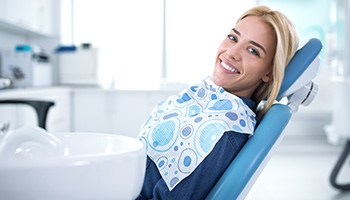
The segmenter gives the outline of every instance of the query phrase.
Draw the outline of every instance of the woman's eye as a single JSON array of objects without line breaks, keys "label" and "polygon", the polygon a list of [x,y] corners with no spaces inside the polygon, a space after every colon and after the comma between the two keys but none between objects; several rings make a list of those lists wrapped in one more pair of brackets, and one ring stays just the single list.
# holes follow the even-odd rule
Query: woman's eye
[{"label": "woman's eye", "polygon": [[238,41],[237,37],[233,35],[228,35],[228,38],[233,41],[236,42]]},{"label": "woman's eye", "polygon": [[253,48],[249,48],[248,51],[252,54],[258,56],[260,56],[259,52],[255,49]]}]

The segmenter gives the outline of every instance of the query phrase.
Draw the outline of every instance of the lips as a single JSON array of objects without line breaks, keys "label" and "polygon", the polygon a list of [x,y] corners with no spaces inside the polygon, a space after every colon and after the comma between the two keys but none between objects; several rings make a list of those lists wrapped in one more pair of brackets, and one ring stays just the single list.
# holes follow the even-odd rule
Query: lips
[{"label": "lips", "polygon": [[234,68],[233,66],[229,66],[228,64],[223,61],[222,60],[221,65],[222,67],[228,71],[232,73],[236,73],[238,74],[241,73],[237,70],[239,69]]}]

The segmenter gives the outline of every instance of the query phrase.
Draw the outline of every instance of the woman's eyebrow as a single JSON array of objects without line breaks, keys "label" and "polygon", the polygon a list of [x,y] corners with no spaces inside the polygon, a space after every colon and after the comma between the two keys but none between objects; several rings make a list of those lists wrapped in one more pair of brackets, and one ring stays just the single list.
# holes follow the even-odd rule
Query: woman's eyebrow
[{"label": "woman's eyebrow", "polygon": [[241,33],[237,30],[234,28],[232,28],[232,31],[236,33],[237,35],[241,36]]},{"label": "woman's eyebrow", "polygon": [[[258,48],[262,49],[262,52],[263,50],[266,55],[266,51],[264,47],[260,44],[254,41],[251,41],[249,42],[255,46],[260,47]],[[233,28],[232,29],[233,33],[234,32],[239,36],[241,36],[241,34],[237,29]]]},{"label": "woman's eyebrow", "polygon": [[250,41],[250,43],[260,48],[261,50],[262,48],[262,52],[263,50],[266,55],[266,51],[264,47],[258,43],[253,41]]}]

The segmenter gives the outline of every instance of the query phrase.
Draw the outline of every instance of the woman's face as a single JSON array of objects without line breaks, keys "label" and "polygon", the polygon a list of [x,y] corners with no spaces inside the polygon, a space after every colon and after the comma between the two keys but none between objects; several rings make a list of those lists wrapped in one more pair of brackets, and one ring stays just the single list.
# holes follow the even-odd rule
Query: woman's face
[{"label": "woman's face", "polygon": [[260,18],[255,16],[248,16],[237,23],[228,36],[227,36],[219,47],[213,75],[213,79],[214,83],[222,87],[227,91],[238,96],[250,98],[257,87],[263,82],[267,82],[271,80],[272,64],[276,46],[276,39],[272,29],[268,24],[260,20]]}]

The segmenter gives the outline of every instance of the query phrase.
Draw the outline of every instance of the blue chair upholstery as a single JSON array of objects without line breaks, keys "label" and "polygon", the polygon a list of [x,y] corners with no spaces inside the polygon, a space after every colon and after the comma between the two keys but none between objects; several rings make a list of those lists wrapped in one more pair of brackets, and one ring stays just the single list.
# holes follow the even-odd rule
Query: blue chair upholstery
[{"label": "blue chair upholstery", "polygon": [[[271,151],[282,137],[283,135],[283,131],[289,122],[292,115],[292,111],[287,105],[276,103],[269,110],[256,128],[254,136],[250,138],[220,179],[208,195],[206,199],[210,200],[243,199],[245,198],[256,179],[268,161],[272,151]],[[318,55],[322,48],[322,43],[317,39],[311,39],[300,49],[296,53],[291,61],[286,68],[285,75],[279,94],[279,99],[283,98],[281,96],[300,76],[308,67]]]}]

